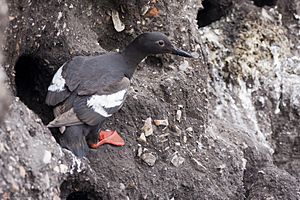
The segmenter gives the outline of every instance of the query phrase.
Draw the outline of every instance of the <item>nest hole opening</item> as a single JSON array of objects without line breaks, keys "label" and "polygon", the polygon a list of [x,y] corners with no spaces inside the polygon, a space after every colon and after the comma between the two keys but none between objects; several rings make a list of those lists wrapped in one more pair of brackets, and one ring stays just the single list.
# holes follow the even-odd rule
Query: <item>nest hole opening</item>
[{"label": "nest hole opening", "polygon": [[254,4],[255,5],[259,7],[270,6],[275,6],[277,4],[277,0],[253,0]]},{"label": "nest hole opening", "polygon": [[55,72],[49,68],[49,64],[42,59],[28,55],[21,55],[17,61],[15,67],[15,78],[16,94],[25,105],[39,116],[42,120],[45,125],[53,119],[53,113],[51,108],[45,104],[45,99],[47,92],[48,87],[51,82],[53,76]]},{"label": "nest hole opening", "polygon": [[75,191],[77,192],[73,192],[69,194],[66,198],[66,200],[97,200],[97,199],[96,195],[90,192],[84,191]]},{"label": "nest hole opening", "polygon": [[199,10],[197,16],[197,20],[198,28],[204,27],[211,24],[212,23],[219,20],[220,19],[224,16],[226,16],[229,11],[232,7],[233,3],[229,1],[209,0],[205,0],[202,2],[203,8],[204,9]]},{"label": "nest hole opening", "polygon": [[81,181],[76,179],[71,178],[73,179],[66,180],[61,184],[60,188],[61,194],[61,198],[68,200],[99,200],[103,199],[102,194],[98,192],[96,192],[90,182],[81,180],[83,181]]}]

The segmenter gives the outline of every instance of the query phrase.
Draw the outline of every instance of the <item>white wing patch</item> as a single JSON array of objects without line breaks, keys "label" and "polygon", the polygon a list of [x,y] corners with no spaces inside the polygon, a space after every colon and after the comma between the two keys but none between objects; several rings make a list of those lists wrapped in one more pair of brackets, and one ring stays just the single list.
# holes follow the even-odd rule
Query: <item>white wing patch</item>
[{"label": "white wing patch", "polygon": [[48,91],[58,92],[66,90],[65,89],[65,80],[62,76],[62,70],[65,64],[62,66],[61,66],[55,74],[52,80],[52,82],[50,86],[48,87]]},{"label": "white wing patch", "polygon": [[108,114],[106,110],[103,108],[111,108],[119,106],[123,103],[126,92],[126,90],[122,90],[115,93],[108,95],[93,95],[87,102],[87,106],[90,107],[96,112],[101,115],[105,117],[109,117],[113,114]]}]

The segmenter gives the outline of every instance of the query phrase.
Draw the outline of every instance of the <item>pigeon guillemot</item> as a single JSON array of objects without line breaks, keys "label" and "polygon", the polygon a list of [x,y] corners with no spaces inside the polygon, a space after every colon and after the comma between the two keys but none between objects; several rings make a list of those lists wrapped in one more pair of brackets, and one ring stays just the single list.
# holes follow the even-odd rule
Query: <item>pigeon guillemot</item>
[{"label": "pigeon guillemot", "polygon": [[125,144],[124,140],[120,137],[116,131],[104,131],[100,129],[106,117],[109,117],[121,108],[126,98],[131,79],[138,64],[149,55],[158,54],[169,53],[185,57],[193,57],[192,55],[182,50],[176,48],[172,45],[167,36],[159,32],[144,33],[135,38],[121,53],[109,53],[97,56],[76,56],[59,68],[54,76],[51,84],[48,89],[46,100],[47,105],[54,106],[53,110],[55,119],[47,125],[51,128],[55,127],[60,129],[61,134],[59,140],[61,146],[68,149],[78,156],[81,157],[85,156],[89,149],[89,147],[96,148],[105,143],[121,146]]}]

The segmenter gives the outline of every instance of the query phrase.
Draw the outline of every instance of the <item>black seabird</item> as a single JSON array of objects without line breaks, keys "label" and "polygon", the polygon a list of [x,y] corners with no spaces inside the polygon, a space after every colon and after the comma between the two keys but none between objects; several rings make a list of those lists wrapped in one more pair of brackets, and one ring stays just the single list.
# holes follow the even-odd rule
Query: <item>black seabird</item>
[{"label": "black seabird", "polygon": [[90,148],[96,148],[105,143],[121,146],[125,144],[124,140],[120,137],[116,131],[102,131],[101,127],[106,117],[109,117],[120,109],[125,101],[128,89],[130,85],[130,81],[138,64],[149,55],[158,54],[169,53],[185,57],[192,57],[192,55],[182,50],[176,48],[172,45],[167,36],[159,32],[144,33],[135,38],[121,53],[109,53],[97,56],[76,56],[59,68],[54,76],[51,84],[48,89],[46,100],[47,105],[54,106],[53,110],[55,118],[47,127],[56,127],[60,129],[61,134],[59,141],[61,146],[70,150],[76,155],[80,157],[84,157]]}]

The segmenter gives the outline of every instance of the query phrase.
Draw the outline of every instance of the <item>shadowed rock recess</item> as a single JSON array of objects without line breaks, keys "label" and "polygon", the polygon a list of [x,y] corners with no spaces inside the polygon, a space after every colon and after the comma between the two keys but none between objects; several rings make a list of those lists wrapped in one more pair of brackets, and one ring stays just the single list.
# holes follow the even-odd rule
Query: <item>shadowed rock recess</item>
[{"label": "shadowed rock recess", "polygon": [[[0,111],[0,186],[0,199],[48,199],[52,200],[97,199],[167,199],[209,199],[216,200],[265,199],[300,200],[300,80],[300,35],[300,3],[296,0],[258,1],[240,0],[215,0],[145,1],[122,0],[88,1],[56,0],[43,1],[7,0],[0,0],[0,36],[5,32],[6,42],[0,37],[0,42],[4,56],[1,67],[8,77],[5,85],[0,71],[0,91],[8,89],[15,95],[5,116]],[[132,81],[132,88],[122,109],[107,121],[103,128],[118,130],[127,143],[124,147],[104,146],[96,150],[91,150],[87,158],[79,159],[70,152],[61,148],[45,125],[54,118],[50,109],[44,102],[47,88],[56,70],[66,61],[76,55],[94,55],[121,49],[140,33],[149,31],[160,31],[168,35],[172,42],[183,49],[194,53],[197,58],[187,59],[170,55],[150,56],[140,64]],[[9,107],[1,98],[9,99],[6,94],[0,92],[0,109]]]}]

